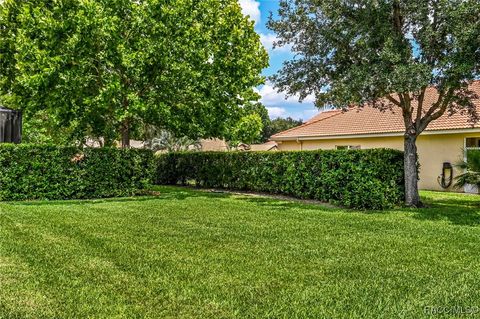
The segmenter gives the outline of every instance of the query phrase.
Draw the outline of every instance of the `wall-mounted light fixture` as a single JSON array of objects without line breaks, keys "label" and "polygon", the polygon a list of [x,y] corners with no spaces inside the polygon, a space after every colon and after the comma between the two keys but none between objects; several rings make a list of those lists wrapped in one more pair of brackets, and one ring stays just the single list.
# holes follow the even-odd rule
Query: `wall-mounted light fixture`
[{"label": "wall-mounted light fixture", "polygon": [[442,166],[442,172],[440,176],[438,176],[438,181],[440,185],[443,189],[447,189],[448,188],[452,185],[453,177],[453,169],[452,164],[448,162],[444,162]]}]

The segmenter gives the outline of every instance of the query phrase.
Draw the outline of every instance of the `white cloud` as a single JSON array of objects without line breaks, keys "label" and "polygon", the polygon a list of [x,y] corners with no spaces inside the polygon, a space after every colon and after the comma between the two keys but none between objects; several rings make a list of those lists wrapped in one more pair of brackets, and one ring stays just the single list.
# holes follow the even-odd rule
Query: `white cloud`
[{"label": "white cloud", "polygon": [[277,107],[266,107],[267,110],[269,114],[270,118],[275,119],[273,118],[283,117],[286,115],[287,111],[285,108]]},{"label": "white cloud", "polygon": [[[299,96],[297,95],[286,98],[285,93],[281,92],[277,92],[277,91],[270,82],[268,82],[260,88],[258,92],[261,97],[261,102],[266,106],[277,106],[280,104],[295,104],[299,103]],[[315,99],[313,95],[304,98],[303,103],[314,103]]]},{"label": "white cloud", "polygon": [[260,8],[259,9],[260,4],[258,1],[252,0],[239,0],[239,3],[242,9],[242,13],[246,16],[250,16],[250,17],[257,25],[260,21],[261,17]]},{"label": "white cloud", "polygon": [[302,119],[303,121],[307,121],[320,112],[320,110],[313,106],[312,106],[305,109],[296,111],[296,110],[291,112],[287,112],[287,116],[291,117],[294,119]]},{"label": "white cloud", "polygon": [[268,34],[260,33],[260,40],[263,45],[266,49],[267,51],[272,52],[290,52],[291,50],[291,45],[288,45],[280,47],[273,49],[273,45],[277,40],[277,38],[275,34],[269,33]]},{"label": "white cloud", "polygon": [[318,109],[313,105],[315,100],[314,96],[309,96],[300,104],[298,96],[293,96],[286,98],[286,95],[282,92],[279,93],[269,81],[257,91],[261,97],[260,102],[264,104],[268,111],[270,118],[285,117],[289,117],[306,120],[318,113]]}]

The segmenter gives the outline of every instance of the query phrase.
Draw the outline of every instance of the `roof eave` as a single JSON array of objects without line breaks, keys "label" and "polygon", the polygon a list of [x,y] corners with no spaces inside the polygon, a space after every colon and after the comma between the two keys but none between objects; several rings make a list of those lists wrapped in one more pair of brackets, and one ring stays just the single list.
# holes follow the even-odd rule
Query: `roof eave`
[{"label": "roof eave", "polygon": [[[386,133],[378,133],[356,134],[332,135],[325,135],[317,136],[319,135],[305,136],[292,136],[286,137],[276,136],[272,136],[271,139],[278,142],[283,141],[300,141],[317,140],[340,139],[358,138],[381,137],[388,137],[403,136],[405,132],[388,132]],[[480,128],[465,128],[463,129],[457,129],[435,130],[431,130],[425,131],[420,135],[431,135],[452,134],[473,133],[480,132]]]}]

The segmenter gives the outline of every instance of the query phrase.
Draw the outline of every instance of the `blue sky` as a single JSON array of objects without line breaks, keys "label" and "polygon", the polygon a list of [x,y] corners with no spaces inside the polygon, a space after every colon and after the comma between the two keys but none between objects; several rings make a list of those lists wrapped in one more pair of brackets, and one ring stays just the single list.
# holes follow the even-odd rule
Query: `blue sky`
[{"label": "blue sky", "polygon": [[[273,51],[272,44],[275,40],[275,34],[271,31],[267,29],[266,25],[270,12],[276,14],[278,7],[278,0],[239,0],[241,6],[244,14],[250,16],[251,19],[255,21],[255,29],[260,36],[262,42],[268,51],[270,58],[270,67],[264,70],[264,75],[271,75],[281,68],[283,61],[291,59],[293,55],[287,47],[274,49]],[[285,94],[276,92],[271,83],[267,82],[265,85],[259,88],[259,92],[262,97],[261,101],[267,108],[271,117],[274,118],[279,116],[284,117],[290,116],[296,119],[300,119],[307,120],[318,112],[318,109],[313,106],[313,96],[300,103],[296,97],[291,97],[285,100]]]}]

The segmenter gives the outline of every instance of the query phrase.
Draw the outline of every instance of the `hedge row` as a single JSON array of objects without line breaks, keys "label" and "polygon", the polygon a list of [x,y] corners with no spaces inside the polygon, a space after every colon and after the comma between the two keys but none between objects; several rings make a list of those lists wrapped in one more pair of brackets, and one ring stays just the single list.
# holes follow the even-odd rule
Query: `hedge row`
[{"label": "hedge row", "polygon": [[347,150],[295,152],[238,152],[172,153],[161,155],[158,159],[157,184],[185,184],[193,181],[197,187],[266,192],[277,194],[283,194],[305,199],[314,199],[359,209],[381,209],[391,207],[400,203],[404,197],[403,166],[403,152],[386,149],[373,149],[369,150]]},{"label": "hedge row", "polygon": [[79,199],[124,196],[132,195],[151,184],[155,173],[155,160],[151,151],[130,149],[126,150],[111,148],[81,149],[69,147],[0,144],[0,200],[56,199]]},{"label": "hedge row", "polygon": [[331,202],[353,208],[368,209],[380,209],[393,206],[401,202],[404,196],[403,183],[403,157],[402,152],[386,149],[338,151],[286,152],[225,152],[195,153],[172,153],[161,155],[155,160],[152,151],[131,149],[123,150],[112,148],[82,149],[70,147],[0,144],[0,200],[53,199],[77,199],[128,196],[148,187],[156,177],[157,184],[185,184],[193,181],[197,186],[202,187],[266,192]]}]

